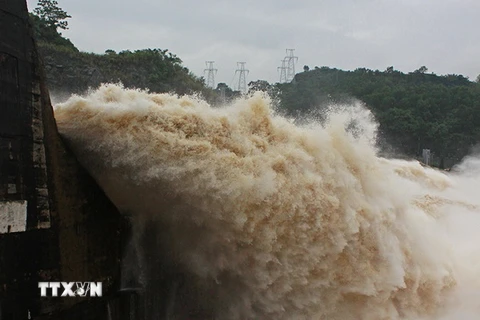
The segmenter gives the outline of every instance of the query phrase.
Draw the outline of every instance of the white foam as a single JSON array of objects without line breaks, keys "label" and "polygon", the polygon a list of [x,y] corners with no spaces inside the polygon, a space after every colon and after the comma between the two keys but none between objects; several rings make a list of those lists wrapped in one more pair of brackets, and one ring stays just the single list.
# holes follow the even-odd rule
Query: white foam
[{"label": "white foam", "polygon": [[[302,128],[273,113],[269,99],[259,94],[222,109],[216,109],[195,98],[128,90],[116,85],[105,85],[85,97],[74,97],[54,108],[60,132],[71,145],[79,159],[118,207],[140,220],[157,219],[171,231],[173,259],[182,269],[199,279],[193,285],[216,299],[208,299],[208,307],[223,319],[477,319],[480,315],[479,299],[480,233],[476,232],[480,219],[478,207],[479,170],[473,170],[471,160],[464,171],[450,175],[411,162],[378,158],[374,144],[376,127],[369,112],[360,105],[331,109],[326,126],[311,124]],[[353,123],[353,130],[345,131]]]}]

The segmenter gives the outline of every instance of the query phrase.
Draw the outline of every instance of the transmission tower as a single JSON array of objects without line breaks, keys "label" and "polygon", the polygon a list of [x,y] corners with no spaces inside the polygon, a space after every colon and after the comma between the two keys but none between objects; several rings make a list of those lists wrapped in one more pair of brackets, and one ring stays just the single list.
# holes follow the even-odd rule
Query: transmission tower
[{"label": "transmission tower", "polygon": [[207,79],[206,84],[207,86],[213,88],[211,89],[215,89],[215,75],[218,70],[213,68],[214,61],[206,61],[206,65],[207,67],[204,71],[204,72],[208,72],[207,75]]},{"label": "transmission tower", "polygon": [[293,53],[295,49],[286,49],[286,52],[287,54],[285,58],[287,61],[287,74],[286,78],[287,82],[291,82],[294,79],[295,75],[295,62],[299,61],[298,60],[298,57],[294,56],[294,53]]},{"label": "transmission tower", "polygon": [[287,81],[287,68],[286,64],[288,60],[286,59],[285,59],[281,61],[282,63],[281,67],[276,68],[280,71],[280,83],[286,83]]},{"label": "transmission tower", "polygon": [[247,91],[247,87],[246,76],[249,72],[249,70],[245,69],[245,66],[246,62],[237,62],[237,68],[238,68],[235,72],[235,74],[239,73],[238,91],[244,93]]}]

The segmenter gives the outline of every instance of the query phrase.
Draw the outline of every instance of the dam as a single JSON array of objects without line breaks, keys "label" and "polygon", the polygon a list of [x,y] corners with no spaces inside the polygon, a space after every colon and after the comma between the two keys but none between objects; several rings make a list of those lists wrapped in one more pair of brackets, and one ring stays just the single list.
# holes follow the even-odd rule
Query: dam
[{"label": "dam", "polygon": [[[0,319],[130,319],[133,297],[131,292],[120,292],[120,266],[129,224],[120,214],[63,143],[57,131],[42,65],[32,34],[25,1],[3,0],[0,4]],[[41,297],[38,283],[51,281],[83,281],[102,282],[103,296],[90,298],[80,297],[63,298],[53,297]],[[137,313],[134,319],[142,319]]]},{"label": "dam", "polygon": [[[174,319],[277,320],[304,319],[355,320],[359,319],[424,320],[478,319],[480,278],[479,214],[480,162],[478,155],[470,155],[448,173],[421,165],[418,161],[381,157],[376,142],[379,125],[368,108],[360,103],[333,105],[325,110],[325,121],[310,119],[302,126],[276,112],[271,99],[259,92],[223,107],[213,107],[197,96],[183,96],[139,90],[108,82],[82,96],[74,96],[52,107],[42,65],[29,24],[25,3],[2,0],[0,6],[0,319]],[[53,290],[61,282],[77,286],[72,297],[54,297]],[[91,283],[90,295],[84,296],[86,282]],[[43,288],[49,288],[47,296],[43,296]]]}]

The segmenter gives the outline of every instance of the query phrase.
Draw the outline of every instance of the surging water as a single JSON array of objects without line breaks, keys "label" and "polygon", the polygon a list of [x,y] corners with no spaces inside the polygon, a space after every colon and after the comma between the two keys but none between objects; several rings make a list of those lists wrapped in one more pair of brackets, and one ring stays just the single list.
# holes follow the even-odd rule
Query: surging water
[{"label": "surging water", "polygon": [[195,98],[128,90],[116,85],[106,85],[84,97],[75,96],[54,109],[59,130],[81,161],[121,211],[130,214],[143,223],[153,220],[161,223],[161,232],[168,241],[168,258],[192,279],[191,285],[203,300],[197,302],[220,319],[476,319],[480,316],[479,296],[480,236],[476,230],[480,220],[478,192],[480,185],[478,166],[475,159],[468,159],[458,171],[449,175],[422,167],[419,163],[378,158],[374,146],[376,127],[368,112],[357,105],[330,114],[326,124],[300,127],[273,113],[268,98],[256,95],[225,108],[216,109]]}]

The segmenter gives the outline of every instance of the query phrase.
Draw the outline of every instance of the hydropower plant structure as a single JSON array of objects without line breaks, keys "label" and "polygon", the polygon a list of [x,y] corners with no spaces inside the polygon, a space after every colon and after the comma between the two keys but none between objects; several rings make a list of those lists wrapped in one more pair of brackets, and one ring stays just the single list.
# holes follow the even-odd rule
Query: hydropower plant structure
[{"label": "hydropower plant structure", "polygon": [[[122,290],[121,279],[122,258],[130,228],[128,220],[121,215],[92,179],[80,165],[59,136],[53,114],[41,58],[36,47],[25,1],[17,0],[0,0],[0,320],[35,319],[145,319],[149,301],[136,290]],[[103,295],[99,297],[40,297],[39,282],[80,281],[102,282]]]}]

